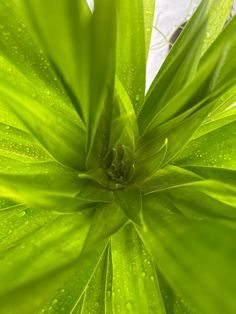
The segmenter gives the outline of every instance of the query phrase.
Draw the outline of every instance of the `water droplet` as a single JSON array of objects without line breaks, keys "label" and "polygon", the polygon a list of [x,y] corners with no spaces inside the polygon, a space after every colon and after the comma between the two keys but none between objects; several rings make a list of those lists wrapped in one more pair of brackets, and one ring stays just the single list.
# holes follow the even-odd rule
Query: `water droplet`
[{"label": "water droplet", "polygon": [[55,305],[58,301],[58,299],[54,299],[52,302],[52,305]]},{"label": "water droplet", "polygon": [[125,306],[127,313],[132,313],[133,309],[132,304],[131,302],[127,302]]},{"label": "water droplet", "polygon": [[22,217],[27,213],[25,211],[22,211],[18,213],[17,215],[18,217]]}]

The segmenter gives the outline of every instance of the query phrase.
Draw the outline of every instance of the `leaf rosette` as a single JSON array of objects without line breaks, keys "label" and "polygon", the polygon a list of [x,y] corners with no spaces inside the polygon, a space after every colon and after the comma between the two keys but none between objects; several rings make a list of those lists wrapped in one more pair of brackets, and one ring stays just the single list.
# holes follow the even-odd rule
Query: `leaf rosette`
[{"label": "leaf rosette", "polygon": [[0,314],[61,313],[150,313],[173,314],[184,313],[235,314],[236,210],[235,171],[236,167],[235,126],[236,107],[232,105],[236,99],[236,17],[225,24],[232,6],[232,0],[202,1],[174,44],[147,93],[145,95],[146,68],[154,11],[154,0],[95,0],[93,13],[85,0],[24,0],[0,0],[0,265]]}]

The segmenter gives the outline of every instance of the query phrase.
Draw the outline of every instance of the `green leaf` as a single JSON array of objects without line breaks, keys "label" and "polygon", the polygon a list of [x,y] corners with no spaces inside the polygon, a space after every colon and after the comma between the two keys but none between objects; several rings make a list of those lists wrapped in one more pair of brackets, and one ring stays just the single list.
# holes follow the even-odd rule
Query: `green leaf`
[{"label": "green leaf", "polygon": [[[233,78],[226,76],[222,82],[215,87],[214,86],[219,71],[224,58],[219,61],[221,51],[219,47],[214,52],[207,62],[202,65],[197,76],[187,87],[182,89],[167,105],[167,113],[169,108],[172,115],[174,111],[177,117],[159,126],[152,129],[144,135],[140,137],[137,149],[138,154],[143,155],[148,154],[156,147],[160,147],[160,143],[166,138],[168,139],[169,147],[166,156],[166,162],[170,162],[175,157],[179,150],[184,147],[201,124],[214,108],[218,99],[228,91],[235,83]],[[187,110],[183,113],[179,112],[180,108]],[[224,56],[227,56],[227,48]],[[213,90],[209,94],[209,88]],[[236,18],[232,23],[236,23]],[[230,61],[228,58],[227,60],[228,64]],[[204,94],[207,91],[206,98]],[[186,128],[186,132],[182,130]]]},{"label": "green leaf", "polygon": [[[75,264],[70,267],[69,271],[69,275],[58,290],[53,293],[46,303],[41,306],[41,310],[44,310],[44,312],[59,313],[65,313],[69,312],[76,313],[76,309],[81,301],[85,302],[84,297],[84,291],[88,291],[94,279],[95,275],[100,269],[100,265],[103,261],[106,254],[106,248],[103,244],[98,246],[95,250],[84,256],[79,257]],[[93,303],[86,307],[86,310],[91,306],[95,307]]]},{"label": "green leaf", "polygon": [[182,313],[189,314],[196,314],[198,313],[196,309],[193,306],[186,302],[186,299],[181,298],[177,291],[172,288],[167,282],[163,275],[162,275],[160,271],[157,271],[158,275],[161,293],[162,293],[164,304],[165,304],[166,312],[172,314],[184,314]]},{"label": "green leaf", "polygon": [[227,22],[227,20],[229,16],[233,6],[234,1],[232,0],[220,0],[216,1],[212,0],[209,0],[208,12],[207,32],[204,40],[204,44],[202,48],[202,56],[206,52],[208,48],[212,45],[219,35]]},{"label": "green leaf", "polygon": [[146,129],[150,128],[150,124],[154,123],[159,124],[156,122],[157,114],[164,109],[166,105],[174,96],[179,90],[195,77],[198,64],[199,60],[196,56],[200,53],[203,42],[203,37],[205,32],[205,28],[204,24],[200,24],[197,29],[193,32],[191,39],[184,45],[182,51],[180,51],[176,57],[176,60],[166,70],[163,74],[153,92],[148,94],[143,106],[138,117],[138,122],[140,129],[140,134],[144,133]]},{"label": "green leaf", "polygon": [[[52,158],[35,139],[31,135],[26,132],[19,129],[13,127],[7,124],[0,123],[0,155],[2,168],[1,166],[1,173],[4,168],[8,166],[12,168],[11,163],[12,158],[16,163],[16,161],[20,162],[24,162],[28,163],[38,161],[38,162],[51,161]],[[6,160],[9,160],[9,165],[5,164]]]},{"label": "green leaf", "polygon": [[122,210],[119,205],[114,202],[110,204],[101,204],[99,207],[98,205],[91,223],[91,228],[84,245],[83,252],[86,253],[92,250],[96,247],[98,243],[104,241],[107,243],[107,239],[113,234],[117,232],[127,221],[127,218]]},{"label": "green leaf", "polygon": [[228,169],[212,167],[204,166],[199,166],[196,165],[192,166],[187,166],[184,168],[191,171],[195,174],[201,176],[202,178],[215,180],[226,183],[234,185],[236,182],[236,171]]},{"label": "green leaf", "polygon": [[[103,285],[106,280],[101,272],[103,270],[106,274],[106,260],[108,257],[107,243],[110,236],[115,232],[124,224],[126,220],[122,212],[119,207],[114,205],[115,206],[100,206],[90,218],[91,224],[81,250],[79,258],[76,262],[74,271],[62,287],[63,288],[57,291],[43,307],[55,313],[69,311],[73,313],[77,313],[77,307],[82,307],[82,310],[89,311],[90,307],[98,308],[103,306],[103,300],[97,299],[104,292],[99,283]],[[104,225],[104,217],[110,218],[108,226],[102,226],[102,222]],[[95,304],[99,301],[99,305]],[[94,303],[90,300],[93,299]]]},{"label": "green leaf", "polygon": [[234,186],[229,184],[223,183],[218,182],[218,181],[211,180],[207,180],[205,181],[197,182],[192,185],[196,186],[201,191],[202,191],[216,199],[226,204],[236,208],[236,189],[234,184]]},{"label": "green leaf", "polygon": [[[147,313],[151,312],[155,313],[166,314],[165,308],[163,302],[160,292],[158,280],[152,260],[132,225],[129,224],[112,237],[111,242],[112,255],[113,275],[113,283],[112,287],[113,295],[113,308],[115,313],[119,312],[123,313],[127,312],[134,313]],[[148,295],[146,292],[148,291],[152,292]]]},{"label": "green leaf", "polygon": [[235,130],[236,122],[234,121],[230,123],[190,142],[184,151],[178,157],[176,163],[177,165],[186,166],[196,165],[200,166],[204,166],[217,167],[231,169],[236,169],[236,160],[235,137]]},{"label": "green leaf", "polygon": [[71,172],[53,173],[51,168],[50,174],[46,173],[22,175],[18,175],[12,174],[8,175],[2,174],[0,176],[0,181],[1,185],[0,190],[0,195],[3,197],[8,197],[20,203],[25,203],[29,206],[34,207],[62,212],[74,211],[88,207],[88,202],[82,202],[75,197],[79,192],[81,184],[76,173]]},{"label": "green leaf", "polygon": [[[10,98],[10,102],[7,103],[21,121],[25,124],[28,129],[41,144],[59,161],[66,165],[79,169],[83,169],[85,163],[84,130],[79,126],[71,122],[64,117],[57,115],[48,107],[44,106],[36,100],[18,92],[16,93],[12,87],[4,86],[1,81],[0,89],[1,91],[1,95],[4,100]],[[56,132],[50,132],[53,128]],[[47,120],[45,120],[45,116],[47,116]],[[80,139],[78,142],[78,134]]]},{"label": "green leaf", "polygon": [[72,170],[52,161],[46,161],[28,160],[28,163],[8,158],[4,156],[0,156],[0,180],[1,184],[0,191],[0,195],[4,197],[9,197],[15,200],[16,202],[25,203],[29,206],[38,207],[45,209],[63,212],[69,212],[88,208],[100,202],[104,203],[113,201],[113,196],[111,191],[108,191],[102,188],[98,185],[87,182],[79,177],[77,172]]},{"label": "green leaf", "polygon": [[[156,172],[157,172],[160,167],[161,167],[164,160],[165,159],[168,148],[168,139],[166,138],[162,146],[158,148],[156,148],[154,144],[153,149],[148,150],[148,152],[149,156],[138,155],[138,152],[137,155],[137,160],[135,178],[139,181],[146,180]],[[144,157],[146,159],[141,159]]]},{"label": "green leaf", "polygon": [[[0,298],[1,302],[0,313],[14,313],[16,307],[19,307],[23,312],[28,313],[34,309],[39,309],[56,313],[61,313],[75,309],[85,289],[89,294],[90,287],[94,279],[93,274],[99,272],[99,264],[108,240],[108,237],[123,225],[125,221],[124,216],[121,211],[119,212],[118,207],[102,208],[100,207],[93,217],[93,211],[87,211],[80,214],[72,215],[51,215],[51,221],[43,222],[43,211],[38,215],[34,211],[27,212],[23,215],[19,215],[17,219],[11,214],[11,220],[17,228],[15,236],[19,236],[19,231],[23,232],[23,240],[14,248],[9,257],[5,256],[1,264],[4,273],[0,273],[0,277],[9,277],[8,285],[10,290],[4,289],[0,293]],[[109,212],[115,223],[109,224],[105,230],[95,223],[100,221],[104,223],[104,218]],[[39,226],[29,225],[29,219],[33,213],[33,221],[38,222]],[[20,264],[25,266],[21,268],[21,273],[14,277],[14,268],[16,271]],[[30,263],[30,267],[23,260],[31,256]],[[32,254],[32,246],[37,245],[37,251],[34,251],[35,257]],[[20,228],[25,220],[24,227],[31,229],[31,232]],[[6,267],[13,272],[11,276],[7,275]],[[27,308],[29,296],[31,307]],[[10,298],[14,298],[15,303],[9,302]],[[15,278],[14,287],[10,281]],[[15,264],[8,263],[8,258]],[[25,231],[29,236],[24,238]],[[19,251],[23,253],[18,256]],[[49,283],[53,281],[53,286]],[[7,219],[6,224],[10,222]],[[108,254],[105,252],[104,257]],[[13,289],[16,285],[17,289]],[[45,285],[48,286],[45,290]]]},{"label": "green leaf", "polygon": [[140,184],[140,187],[143,193],[146,194],[169,189],[181,186],[184,186],[203,179],[201,176],[195,173],[182,168],[170,165],[158,170],[156,173],[146,180]]},{"label": "green leaf", "polygon": [[[138,112],[144,99],[145,87],[146,65],[145,29],[148,18],[144,18],[144,7],[147,7],[147,12],[149,6],[152,6],[153,1],[133,0],[135,1],[118,0],[117,3],[117,44],[117,74],[125,88],[130,98],[136,112]],[[149,35],[146,35],[147,45],[149,45],[148,40]],[[150,24],[147,28],[151,28]]]},{"label": "green leaf", "polygon": [[0,0],[0,268],[0,314],[60,313],[113,313],[210,314],[234,313],[235,307],[236,218],[235,157],[235,107],[231,106],[236,99],[235,17],[224,27],[233,0],[203,0],[174,45],[145,98],[145,72],[154,11],[154,1],[95,0],[93,13],[85,0],[36,1]]},{"label": "green leaf", "polygon": [[[109,138],[109,134],[111,125],[111,116],[113,112],[113,98],[115,79],[115,63],[116,41],[116,19],[115,2],[106,0],[99,1],[95,0],[94,7],[94,12],[92,20],[92,25],[91,40],[92,40],[91,49],[90,89],[89,112],[88,120],[87,145],[88,154],[87,159],[87,166],[94,168],[98,166],[97,156],[102,154],[107,149],[108,143],[105,139]],[[107,26],[109,22],[109,28]]]},{"label": "green leaf", "polygon": [[115,191],[115,197],[116,201],[120,206],[128,218],[132,220],[134,222],[140,225],[144,224],[143,223],[142,214],[142,195],[140,191],[137,187],[132,187],[132,186],[125,189]]},{"label": "green leaf", "polygon": [[[30,35],[23,18],[22,9],[15,1],[1,1],[0,6],[1,25],[4,35],[0,39],[1,46],[0,51],[1,59],[0,66],[1,70],[0,78],[1,100],[4,110],[1,120],[11,126],[30,130],[34,135],[49,151],[55,158],[65,163],[77,167],[83,167],[84,161],[83,150],[83,127],[79,118],[72,107],[71,103],[55,73],[50,66],[49,62],[40,46],[35,42],[35,38]],[[75,132],[81,135],[81,139],[75,145]],[[52,128],[58,132],[51,132]],[[81,150],[80,154],[74,150]],[[16,114],[17,120],[12,113]],[[48,116],[46,121],[44,116]],[[67,130],[67,135],[63,131]]]},{"label": "green leaf", "polygon": [[198,186],[183,186],[176,189],[165,191],[166,194],[173,203],[177,209],[181,212],[187,217],[194,219],[204,220],[209,219],[213,219],[223,221],[227,221],[235,224],[236,213],[235,204],[228,205],[220,200],[218,200],[212,195],[208,195],[205,190],[201,190]]},{"label": "green leaf", "polygon": [[191,138],[193,134],[202,122],[209,112],[212,104],[210,103],[183,120],[174,119],[161,126],[154,129],[140,137],[137,146],[137,155],[144,156],[148,155],[152,152],[159,149],[161,145],[164,141],[168,140],[168,145],[163,164],[167,164],[175,158],[179,152],[183,150]]},{"label": "green leaf", "polygon": [[23,130],[27,131],[27,130],[21,121],[14,115],[9,108],[10,107],[6,104],[2,98],[0,101],[0,121],[1,125],[3,124],[9,127],[10,126],[12,126],[21,130]]},{"label": "green leaf", "polygon": [[[207,117],[200,127],[194,134],[192,138],[193,139],[199,138],[200,137],[215,130],[224,126],[225,125],[235,121],[236,119],[236,105],[225,110],[222,108],[222,111],[217,110],[217,109],[212,112],[209,117]],[[226,103],[226,108],[233,101],[232,96],[229,100],[229,104],[228,101],[223,102],[223,107]]]},{"label": "green leaf", "polygon": [[146,55],[146,59],[147,59],[150,48],[150,45],[152,33],[153,24],[155,7],[155,0],[149,0],[147,1],[143,1],[143,6],[144,6],[143,10],[144,14],[144,23],[145,41]]},{"label": "green leaf", "polygon": [[60,75],[77,111],[83,120],[87,122],[88,114],[88,102],[89,74],[90,62],[89,58],[90,50],[90,35],[91,19],[92,15],[85,0],[69,2],[65,0],[59,1],[39,1],[32,0],[23,2],[32,27],[40,39]]},{"label": "green leaf", "polygon": [[[8,256],[1,260],[1,267],[6,273],[0,275],[2,277],[8,277],[7,286],[13,279],[15,284],[11,284],[10,290],[4,289],[0,296],[1,304],[0,313],[15,313],[16,309],[25,313],[30,313],[34,310],[49,311],[60,313],[71,310],[77,303],[80,295],[87,286],[90,280],[104,250],[104,246],[99,244],[96,249],[89,253],[85,256],[81,256],[81,250],[85,240],[91,218],[91,211],[80,215],[52,216],[51,221],[49,220],[37,228],[36,222],[42,220],[44,211],[36,215],[34,210],[17,219],[13,216],[12,222],[17,221],[17,225],[24,220],[29,222],[32,214],[35,214],[32,220],[35,231],[31,233],[18,244],[17,242],[9,257],[13,262],[6,264]],[[21,267],[21,273],[16,274],[18,267]],[[30,228],[29,223],[23,227]],[[18,228],[16,236],[22,228]],[[21,251],[21,257],[16,255]],[[33,250],[37,244],[37,251]],[[14,303],[9,301],[14,299]],[[6,269],[5,264],[8,265]]]},{"label": "green leaf", "polygon": [[118,77],[116,77],[115,84],[114,110],[113,115],[113,120],[111,125],[111,129],[110,133],[108,153],[113,149],[118,142],[119,142],[128,147],[133,151],[135,148],[135,142],[138,135],[138,129],[135,112],[132,104],[128,95]]},{"label": "green leaf", "polygon": [[[180,91],[178,90],[188,83],[196,76],[198,64],[203,51],[212,40],[213,38],[217,36],[223,26],[233,2],[231,0],[226,3],[226,7],[222,1],[211,1],[209,4],[208,1],[202,1],[191,20],[187,25],[169,54],[148,92],[145,102],[138,118],[140,132],[143,133],[152,123],[159,124],[162,122],[163,117],[159,117],[159,112],[163,110],[162,114],[167,115],[173,114],[171,110],[176,110],[176,105],[165,108],[174,95]],[[216,47],[220,46],[220,41],[219,41],[209,53],[202,63],[206,62],[210,64],[213,52],[217,51]],[[220,10],[223,5],[223,11],[218,20],[213,12]],[[225,38],[228,36],[231,38],[234,31],[228,27],[228,31],[225,32]],[[204,30],[204,25],[209,18],[209,23]],[[226,40],[224,38],[221,42],[225,47]],[[206,37],[209,37],[206,43],[205,39]],[[202,82],[201,78],[199,82]]]},{"label": "green leaf", "polygon": [[[235,26],[235,18],[232,18],[232,19],[221,33],[212,44],[208,50],[202,58],[201,63],[204,63],[205,61],[212,53],[215,50],[219,47],[225,46],[227,39],[234,34]],[[235,41],[232,41],[232,43],[230,47],[228,52],[229,58],[230,61],[223,64],[221,71],[217,80],[219,84],[219,82],[231,71],[231,65],[235,63],[236,62],[235,53],[234,53],[236,45]],[[224,15],[222,14],[216,14],[220,17]],[[232,2],[231,0],[227,2],[229,3],[229,2],[233,3]],[[220,2],[224,5],[222,0]],[[222,10],[224,11],[223,7]]]},{"label": "green leaf", "polygon": [[[11,250],[6,247],[1,250],[1,267],[0,276],[2,284],[0,289],[1,301],[1,306],[14,307],[14,303],[8,301],[12,293],[21,295],[21,287],[33,287],[35,283],[54,273],[76,260],[81,250],[89,228],[92,212],[88,211],[74,215],[65,215],[45,214],[42,210],[39,215],[36,210],[25,211],[25,215],[16,216],[12,214],[7,220],[2,220],[2,224],[8,226],[9,231],[9,224],[13,227],[12,232],[8,236],[12,239],[8,246]],[[31,301],[33,305],[37,301],[37,295],[34,295]],[[44,299],[49,297],[46,290],[44,294]],[[17,241],[21,232],[21,241]],[[5,300],[4,304],[1,300]],[[19,273],[19,267],[21,270]]]},{"label": "green leaf", "polygon": [[[162,195],[158,195],[158,203],[156,196],[150,196],[144,200],[144,219],[147,225],[147,229],[139,229],[145,243],[151,251],[156,262],[161,271],[167,279],[170,285],[178,289],[179,293],[197,307],[201,313],[234,313],[235,287],[234,275],[235,269],[234,265],[236,256],[235,248],[232,241],[236,236],[235,229],[228,228],[215,222],[194,222],[171,210],[167,202],[160,199]],[[222,285],[224,289],[222,292]]]},{"label": "green leaf", "polygon": [[[108,246],[105,251],[92,277],[86,290],[85,291],[84,296],[83,303],[80,310],[75,308],[72,313],[86,313],[94,311],[97,313],[106,313],[107,309],[110,305],[109,304],[109,299],[106,298],[107,294],[107,288],[109,278],[109,271],[111,264],[110,247]],[[110,295],[111,297],[111,291],[109,291]]]}]

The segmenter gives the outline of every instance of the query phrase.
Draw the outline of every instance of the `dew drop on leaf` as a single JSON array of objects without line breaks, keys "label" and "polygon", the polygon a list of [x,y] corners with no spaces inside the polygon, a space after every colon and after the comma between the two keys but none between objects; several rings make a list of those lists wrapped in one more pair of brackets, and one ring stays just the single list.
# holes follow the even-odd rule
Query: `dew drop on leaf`
[{"label": "dew drop on leaf", "polygon": [[58,299],[54,299],[52,302],[52,305],[55,305],[58,301]]},{"label": "dew drop on leaf", "polygon": [[132,303],[131,302],[127,302],[126,307],[125,305],[126,313],[132,313],[133,307],[132,308]]},{"label": "dew drop on leaf", "polygon": [[21,217],[25,216],[26,212],[24,211],[20,211],[17,215],[19,217]]}]

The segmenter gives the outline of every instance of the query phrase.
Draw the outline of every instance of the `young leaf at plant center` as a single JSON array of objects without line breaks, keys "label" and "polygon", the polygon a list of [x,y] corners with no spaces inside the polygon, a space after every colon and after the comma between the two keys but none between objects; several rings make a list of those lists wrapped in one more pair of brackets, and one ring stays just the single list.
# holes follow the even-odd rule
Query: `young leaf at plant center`
[{"label": "young leaf at plant center", "polygon": [[133,106],[129,97],[118,77],[116,75],[115,84],[115,89],[113,117],[111,126],[109,142],[108,153],[115,147],[118,141],[123,145],[126,145],[131,151],[135,151],[135,142],[138,135],[138,129],[135,112]]},{"label": "young leaf at plant center", "polygon": [[158,149],[154,146],[153,151],[151,150],[147,153],[150,153],[150,156],[145,156],[147,158],[143,159],[141,158],[143,157],[141,154],[139,157],[138,153],[136,158],[137,158],[135,178],[138,182],[145,180],[146,180],[156,172],[157,172],[162,165],[162,164],[165,159],[168,148],[168,140],[167,137],[164,141],[163,145]]},{"label": "young leaf at plant center", "polygon": [[142,156],[149,155],[151,152],[160,147],[160,143],[168,139],[168,145],[166,153],[164,157],[166,159],[161,163],[164,165],[170,162],[177,155],[179,151],[184,149],[184,147],[190,139],[195,130],[197,129],[208,113],[210,109],[210,103],[208,106],[204,107],[177,124],[176,121],[171,121],[166,125],[162,126],[151,131],[142,137],[140,137],[139,142],[137,146],[137,155]]}]

